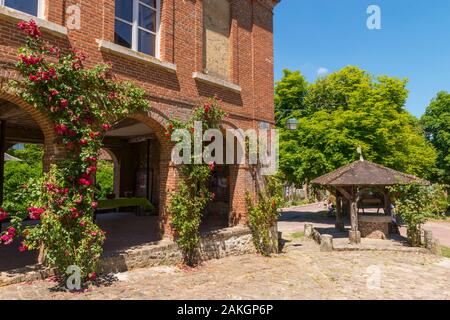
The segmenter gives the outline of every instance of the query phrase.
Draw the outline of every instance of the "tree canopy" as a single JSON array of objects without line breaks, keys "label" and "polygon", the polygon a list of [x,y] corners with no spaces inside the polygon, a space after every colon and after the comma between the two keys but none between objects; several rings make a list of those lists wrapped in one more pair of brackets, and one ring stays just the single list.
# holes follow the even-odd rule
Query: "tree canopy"
[{"label": "tree canopy", "polygon": [[440,91],[427,108],[425,114],[422,116],[421,121],[425,131],[427,139],[433,144],[437,151],[437,169],[433,178],[438,182],[450,185],[450,93]]},{"label": "tree canopy", "polygon": [[289,118],[294,112],[302,114],[304,111],[304,103],[303,101],[307,91],[308,84],[306,80],[300,72],[301,71],[292,71],[285,69],[283,72],[283,76],[282,80],[276,83],[275,92],[275,117],[278,126],[283,126],[287,118]]},{"label": "tree canopy", "polygon": [[[418,120],[407,111],[404,106],[408,95],[406,87],[407,80],[384,76],[374,77],[365,71],[351,66],[329,75],[308,86],[303,101],[303,108],[301,112],[292,112],[299,119],[299,127],[296,131],[281,130],[280,147],[280,167],[289,181],[301,184],[358,159],[357,147],[361,146],[365,159],[390,167],[396,170],[428,178],[436,160],[436,152],[430,143],[426,141]],[[277,85],[277,87],[284,82],[284,77]]]}]

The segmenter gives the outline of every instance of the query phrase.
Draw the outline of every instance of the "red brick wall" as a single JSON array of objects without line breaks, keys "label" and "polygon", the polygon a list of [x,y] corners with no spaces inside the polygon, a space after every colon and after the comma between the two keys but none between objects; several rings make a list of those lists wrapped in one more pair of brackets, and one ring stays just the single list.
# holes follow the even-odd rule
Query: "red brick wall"
[{"label": "red brick wall", "polygon": [[[186,118],[194,106],[206,98],[215,95],[223,101],[223,108],[230,113],[228,121],[236,127],[245,129],[256,127],[259,121],[273,122],[273,35],[272,12],[273,0],[231,0],[231,11],[232,19],[230,41],[231,62],[230,81],[242,87],[242,93],[236,93],[226,89],[196,82],[192,77],[193,72],[203,70],[203,16],[201,0],[161,0],[161,60],[177,64],[177,73],[171,73],[144,63],[99,51],[96,39],[113,41],[114,33],[114,0],[46,0],[46,10],[47,20],[60,24],[65,24],[67,7],[81,2],[81,30],[69,30],[68,36],[52,36],[45,33],[45,38],[64,47],[72,46],[85,52],[88,58],[87,63],[92,65],[103,61],[111,61],[114,65],[113,70],[119,78],[132,80],[145,89],[149,95],[150,104],[152,108],[148,115],[140,115],[139,120],[144,119],[155,131],[159,138],[163,140],[164,119],[175,117]],[[17,48],[24,42],[24,38],[17,29],[17,22],[0,18],[0,76],[10,71],[16,58]],[[167,192],[173,191],[176,183],[175,171],[169,166],[170,148],[165,141],[161,141],[161,203],[167,201]],[[244,187],[246,169],[238,169],[236,173],[232,216],[234,223],[241,221],[240,217],[245,216],[245,206],[242,191]],[[161,214],[165,216],[163,208]]]}]

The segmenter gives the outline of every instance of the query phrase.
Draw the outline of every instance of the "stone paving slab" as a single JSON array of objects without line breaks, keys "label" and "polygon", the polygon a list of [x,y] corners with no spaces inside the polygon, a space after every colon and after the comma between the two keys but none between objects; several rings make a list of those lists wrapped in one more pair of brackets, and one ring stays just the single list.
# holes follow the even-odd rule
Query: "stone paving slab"
[{"label": "stone paving slab", "polygon": [[445,299],[450,300],[450,260],[437,257],[429,254],[402,252],[373,252],[369,251],[321,253],[315,242],[298,239],[289,241],[283,253],[271,258],[267,258],[252,254],[224,258],[207,262],[197,269],[186,270],[175,267],[156,267],[136,270],[114,275],[110,284],[91,288],[82,293],[59,292],[54,290],[55,283],[48,281],[39,281],[0,288],[0,299],[232,299],[236,300],[243,299]]}]

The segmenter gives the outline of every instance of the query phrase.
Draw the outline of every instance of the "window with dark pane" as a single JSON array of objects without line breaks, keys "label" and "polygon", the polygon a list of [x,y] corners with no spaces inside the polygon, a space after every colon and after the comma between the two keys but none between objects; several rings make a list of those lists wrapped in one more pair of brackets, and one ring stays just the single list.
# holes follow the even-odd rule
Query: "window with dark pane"
[{"label": "window with dark pane", "polygon": [[156,55],[156,46],[158,15],[158,4],[157,0],[115,0],[116,9],[115,34],[115,43],[119,44],[137,51],[154,56]]},{"label": "window with dark pane", "polygon": [[36,16],[38,15],[38,1],[40,0],[5,0],[4,4],[5,6],[31,15]]},{"label": "window with dark pane", "polygon": [[155,36],[152,34],[148,32],[141,30],[139,30],[139,42],[138,51],[151,55],[155,56]]},{"label": "window with dark pane", "polygon": [[133,21],[133,0],[115,0],[115,17],[126,21],[130,23],[134,22]]},{"label": "window with dark pane", "polygon": [[115,25],[115,43],[123,46],[128,48],[132,48],[132,25],[122,22],[117,19],[116,18]]}]

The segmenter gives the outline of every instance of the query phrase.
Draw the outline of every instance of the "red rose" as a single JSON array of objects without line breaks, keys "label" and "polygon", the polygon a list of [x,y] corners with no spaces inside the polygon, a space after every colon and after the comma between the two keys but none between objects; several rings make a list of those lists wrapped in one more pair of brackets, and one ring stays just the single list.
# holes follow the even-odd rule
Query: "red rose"
[{"label": "red rose", "polygon": [[50,68],[48,71],[48,73],[51,78],[55,78],[56,76],[56,70],[54,68]]},{"label": "red rose", "polygon": [[9,216],[8,212],[7,212],[2,208],[0,208],[0,221],[6,220],[5,219]]},{"label": "red rose", "polygon": [[102,134],[99,132],[90,132],[89,135],[91,138],[95,138],[100,136]]},{"label": "red rose", "polygon": [[87,174],[91,174],[96,172],[97,171],[97,167],[95,166],[89,166],[87,170]]},{"label": "red rose", "polygon": [[59,124],[55,126],[55,132],[59,135],[63,135],[68,132],[68,127],[64,124]]},{"label": "red rose", "polygon": [[41,215],[46,211],[42,208],[31,207],[29,208],[28,209],[30,219],[35,220],[40,220]]},{"label": "red rose", "polygon": [[97,278],[97,274],[94,272],[93,272],[88,275],[88,279],[91,281],[95,281]]},{"label": "red rose", "polygon": [[78,179],[78,183],[81,185],[88,186],[90,186],[92,183],[90,179],[83,178],[79,178],[81,179]]},{"label": "red rose", "polygon": [[102,127],[103,130],[106,131],[110,130],[111,126],[110,124],[103,124]]},{"label": "red rose", "polygon": [[28,247],[27,246],[22,243],[24,242],[22,242],[18,249],[20,252],[23,252],[28,250]]},{"label": "red rose", "polygon": [[5,245],[8,245],[12,243],[13,239],[13,237],[12,236],[8,234],[5,234],[1,236],[0,239]]},{"label": "red rose", "polygon": [[22,30],[29,36],[35,38],[39,38],[41,35],[41,33],[35,21],[34,20],[30,20],[28,23],[24,21],[22,21],[18,23],[18,27]]},{"label": "red rose", "polygon": [[63,98],[64,99],[60,99],[60,107],[64,109],[65,108],[68,106],[68,100]]},{"label": "red rose", "polygon": [[95,157],[91,157],[93,156],[85,158],[85,161],[88,162],[96,162],[97,160],[97,158]]}]

